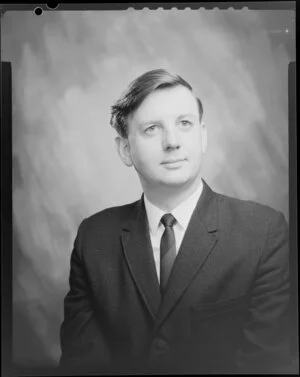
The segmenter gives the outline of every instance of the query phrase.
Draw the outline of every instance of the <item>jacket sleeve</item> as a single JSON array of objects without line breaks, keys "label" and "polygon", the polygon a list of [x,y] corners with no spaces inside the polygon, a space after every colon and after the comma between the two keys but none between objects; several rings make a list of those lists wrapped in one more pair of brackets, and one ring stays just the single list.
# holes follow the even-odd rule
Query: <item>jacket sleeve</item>
[{"label": "jacket sleeve", "polygon": [[278,374],[291,372],[290,340],[290,327],[289,308],[290,290],[289,265],[288,227],[284,216],[278,211],[270,221],[265,247],[261,255],[253,285],[250,307],[249,317],[243,330],[243,344],[237,355],[237,364],[238,368],[241,373],[267,373]]},{"label": "jacket sleeve", "polygon": [[94,310],[92,294],[89,284],[88,277],[84,265],[82,255],[82,241],[84,237],[85,219],[80,225],[75,240],[70,262],[70,267],[69,284],[70,288],[64,300],[64,319],[60,329],[60,341],[62,354],[59,363],[59,371],[66,373],[84,373],[105,371],[110,363],[110,356],[109,347],[103,331],[103,324],[101,320]]}]

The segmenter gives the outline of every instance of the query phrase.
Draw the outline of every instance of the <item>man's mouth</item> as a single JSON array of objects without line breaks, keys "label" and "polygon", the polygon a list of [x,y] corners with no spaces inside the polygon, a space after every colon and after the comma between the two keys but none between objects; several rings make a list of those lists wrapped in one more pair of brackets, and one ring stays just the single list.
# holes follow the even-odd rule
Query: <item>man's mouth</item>
[{"label": "man's mouth", "polygon": [[174,164],[180,162],[185,161],[185,159],[168,159],[170,160],[163,161],[162,164]]}]

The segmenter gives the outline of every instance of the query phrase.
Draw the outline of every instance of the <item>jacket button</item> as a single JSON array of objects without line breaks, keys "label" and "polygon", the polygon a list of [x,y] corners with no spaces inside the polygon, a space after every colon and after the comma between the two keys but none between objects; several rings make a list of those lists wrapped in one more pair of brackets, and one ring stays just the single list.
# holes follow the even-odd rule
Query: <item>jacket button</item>
[{"label": "jacket button", "polygon": [[164,340],[160,339],[155,339],[154,342],[154,346],[157,350],[162,351],[166,350],[168,348],[167,344]]}]

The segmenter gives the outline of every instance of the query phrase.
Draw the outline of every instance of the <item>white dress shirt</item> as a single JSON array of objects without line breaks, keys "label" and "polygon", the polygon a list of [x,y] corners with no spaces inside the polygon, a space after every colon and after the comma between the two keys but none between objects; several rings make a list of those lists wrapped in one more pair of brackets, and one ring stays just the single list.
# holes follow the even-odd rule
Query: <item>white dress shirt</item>
[{"label": "white dress shirt", "polygon": [[[173,227],[175,235],[176,245],[176,256],[179,249],[193,212],[196,206],[202,192],[203,186],[202,179],[200,184],[196,191],[188,198],[171,212],[177,221]],[[160,243],[162,235],[164,231],[164,225],[160,222],[161,218],[166,212],[162,210],[149,201],[145,194],[144,199],[147,216],[148,220],[150,236],[154,257],[158,279],[160,282]]]}]

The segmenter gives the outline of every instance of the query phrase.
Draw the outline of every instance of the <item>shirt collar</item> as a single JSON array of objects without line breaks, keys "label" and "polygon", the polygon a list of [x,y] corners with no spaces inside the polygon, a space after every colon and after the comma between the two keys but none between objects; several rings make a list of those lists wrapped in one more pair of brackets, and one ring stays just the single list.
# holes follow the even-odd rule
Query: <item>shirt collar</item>
[{"label": "shirt collar", "polygon": [[[185,231],[202,192],[203,188],[203,184],[201,180],[199,185],[195,192],[182,203],[178,206],[171,212],[176,219],[178,224],[182,227],[184,231]],[[162,210],[149,201],[145,194],[144,199],[147,216],[149,225],[149,230],[154,237],[157,233],[160,225],[161,218],[166,212]]]}]

